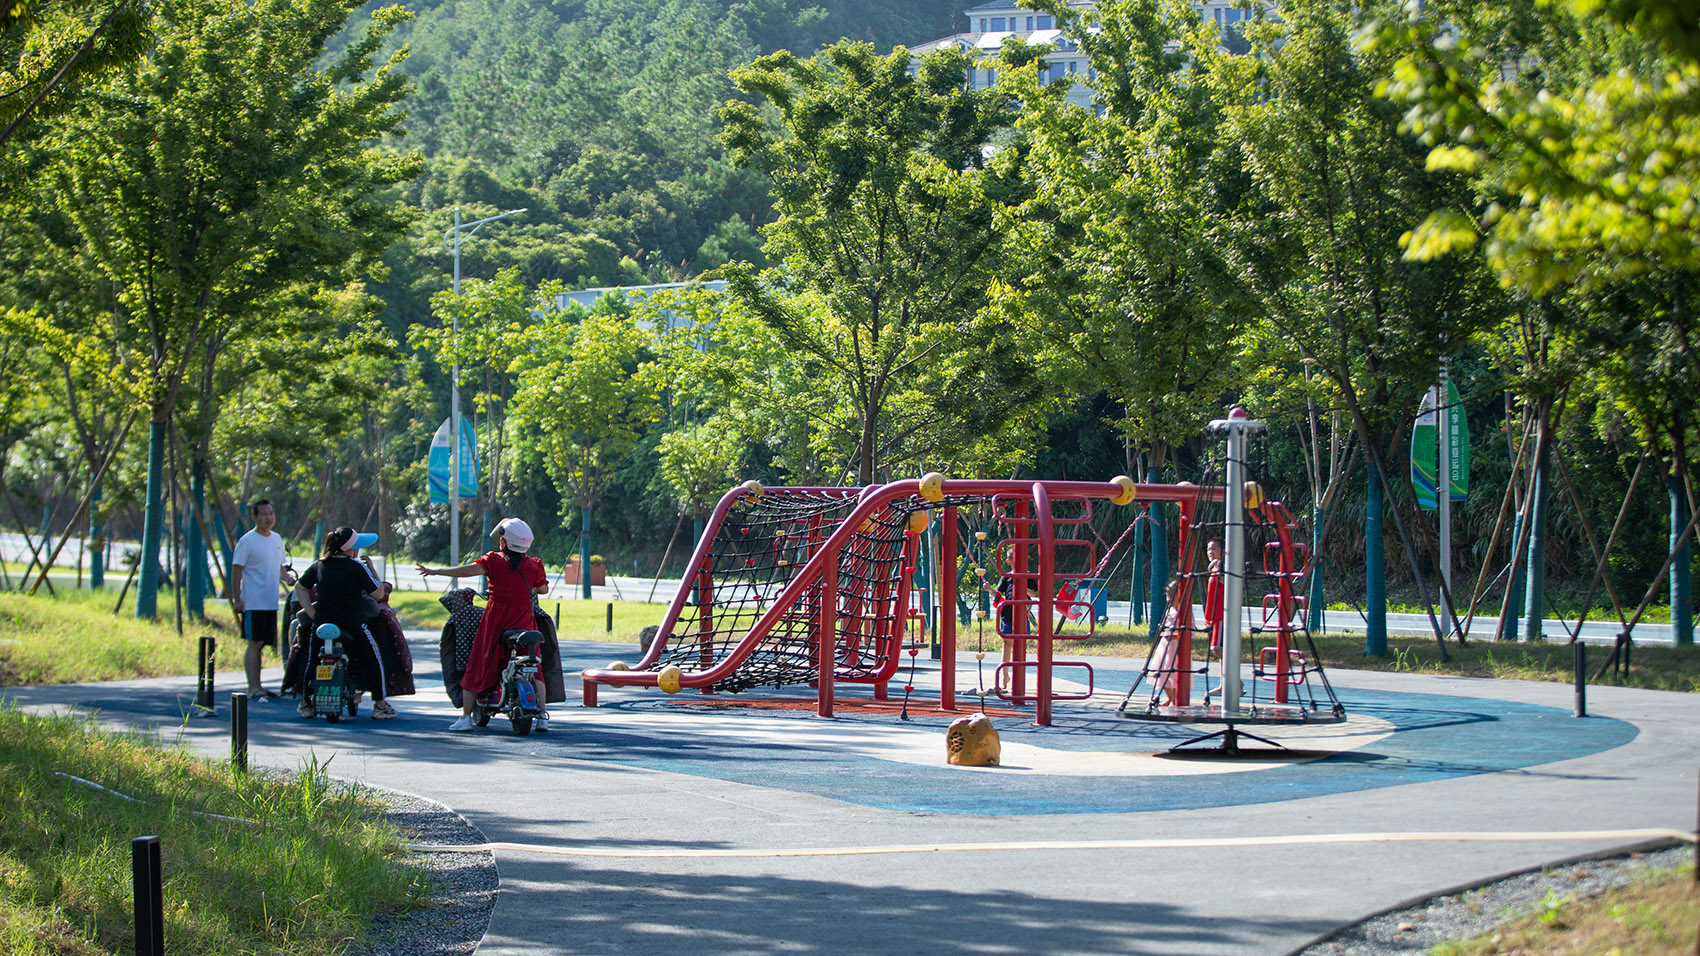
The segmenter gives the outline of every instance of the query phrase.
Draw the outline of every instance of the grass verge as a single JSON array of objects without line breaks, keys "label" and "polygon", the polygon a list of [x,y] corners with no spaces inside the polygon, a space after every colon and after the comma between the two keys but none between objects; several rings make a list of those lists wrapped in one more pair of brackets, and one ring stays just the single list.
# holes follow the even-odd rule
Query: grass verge
[{"label": "grass verge", "polygon": [[[1570,644],[1473,641],[1465,645],[1447,644],[1447,662],[1441,662],[1437,645],[1432,637],[1389,636],[1386,656],[1365,656],[1362,634],[1356,635],[1320,635],[1312,638],[1325,667],[1568,683],[1574,680],[1574,652]],[[1700,692],[1700,647],[1638,644],[1633,648],[1629,673],[1615,677],[1608,673],[1596,682],[1647,689]],[[1151,652],[1147,628],[1099,627],[1090,639],[1059,644],[1057,655],[1113,656],[1143,658]],[[974,623],[959,628],[959,646],[974,649],[981,638]],[[1598,646],[1588,647],[1589,676],[1607,659],[1608,649]],[[985,647],[995,652],[1002,646],[986,627]]]},{"label": "grass verge", "polygon": [[[170,952],[308,956],[339,953],[379,915],[425,906],[430,886],[425,872],[401,862],[401,838],[382,821],[382,806],[368,794],[330,780],[327,763],[312,762],[296,775],[244,774],[150,740],[104,732],[86,717],[38,717],[0,706],[0,952],[25,956],[80,956],[135,952],[130,843],[135,836],[158,835],[161,841],[166,946]],[[77,784],[74,776],[109,790]]]},{"label": "grass verge", "polygon": [[[667,605],[618,601],[613,602],[575,600],[555,602],[546,600],[541,605],[552,617],[556,617],[559,640],[604,641],[637,643],[639,631],[646,626],[660,623]],[[447,611],[438,600],[439,591],[394,591],[389,602],[407,627],[438,632],[447,620]],[[608,630],[607,608],[611,602],[614,608],[613,631]]]},{"label": "grass verge", "polygon": [[[169,593],[161,593],[160,617],[156,621],[136,620],[130,601],[121,613],[113,614],[114,594],[62,588],[56,595],[0,592],[0,686],[89,682],[196,673],[199,635],[211,635],[217,640],[218,666],[221,670],[241,668],[244,650],[239,632],[233,627],[228,605],[209,601],[206,621],[186,622],[183,636],[178,636]],[[277,658],[268,651],[266,665],[277,664]]]},{"label": "grass verge", "polygon": [[1497,929],[1468,940],[1441,944],[1430,951],[1436,956],[1568,956],[1574,954],[1635,954],[1639,956],[1689,956],[1697,951],[1696,935],[1700,922],[1700,888],[1695,885],[1693,865],[1677,871],[1653,874],[1646,880],[1585,900],[1549,895],[1536,909]]}]

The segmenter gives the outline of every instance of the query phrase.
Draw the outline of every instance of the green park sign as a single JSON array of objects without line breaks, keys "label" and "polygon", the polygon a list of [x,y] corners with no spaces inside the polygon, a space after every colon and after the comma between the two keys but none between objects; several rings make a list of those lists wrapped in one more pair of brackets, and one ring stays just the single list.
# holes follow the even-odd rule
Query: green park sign
[{"label": "green park sign", "polygon": [[[1436,492],[1439,454],[1437,424],[1440,416],[1436,408],[1436,389],[1431,388],[1424,396],[1412,431],[1411,450],[1411,482],[1419,508],[1433,511],[1437,505]],[[1447,382],[1448,398],[1444,411],[1448,429],[1450,465],[1449,469],[1451,501],[1460,502],[1468,499],[1469,435],[1456,386]]]}]

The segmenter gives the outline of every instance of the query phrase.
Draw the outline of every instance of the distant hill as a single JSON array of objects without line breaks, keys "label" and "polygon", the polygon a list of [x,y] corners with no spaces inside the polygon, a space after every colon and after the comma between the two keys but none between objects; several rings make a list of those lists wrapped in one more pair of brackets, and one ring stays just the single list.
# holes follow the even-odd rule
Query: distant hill
[{"label": "distant hill", "polygon": [[967,5],[959,0],[836,0],[829,5],[793,0],[426,0],[406,4],[417,18],[395,33],[413,52],[406,69],[421,89],[408,105],[413,143],[430,155],[448,154],[538,183],[555,178],[590,148],[643,155],[659,163],[658,178],[671,179],[701,165],[715,150],[713,109],[733,94],[726,71],[765,52],[785,48],[804,56],[842,38],[871,41],[881,48],[919,43],[952,32]]}]

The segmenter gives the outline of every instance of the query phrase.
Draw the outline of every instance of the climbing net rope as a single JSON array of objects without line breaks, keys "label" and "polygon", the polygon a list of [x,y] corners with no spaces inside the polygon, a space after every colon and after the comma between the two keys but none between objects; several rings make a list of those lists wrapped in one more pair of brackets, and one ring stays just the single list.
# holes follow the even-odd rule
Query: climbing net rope
[{"label": "climbing net rope", "polygon": [[[722,692],[817,681],[822,583],[820,577],[804,582],[796,600],[786,602],[768,628],[752,639],[756,625],[803,574],[805,566],[857,505],[859,489],[773,488],[735,500],[711,534],[708,552],[687,585],[692,589],[650,670],[675,665],[685,671],[703,671],[754,639],[737,667],[711,686]],[[911,574],[919,556],[919,513],[954,508],[964,529],[991,529],[965,551],[964,574],[976,591],[1019,576],[1015,590],[1033,591],[1037,562],[1029,549],[1024,573],[1013,572],[1015,548],[1036,548],[1029,539],[1004,543],[1000,555],[991,555],[1011,524],[1031,520],[1023,510],[1032,500],[1021,496],[956,496],[929,503],[917,496],[882,504],[849,538],[836,563],[836,628],[830,645],[836,681],[887,681],[900,663],[911,620]],[[1057,500],[1053,509],[1059,532],[1055,549],[1058,575],[1082,576],[1098,564],[1090,506],[1083,501]],[[1017,601],[1023,615],[1042,603],[1034,593]],[[985,576],[972,575],[972,567],[985,568]]]},{"label": "climbing net rope", "polygon": [[[1307,546],[1296,538],[1300,528],[1282,503],[1262,500],[1262,487],[1253,479],[1256,501],[1248,499],[1237,527],[1231,526],[1217,493],[1227,469],[1226,448],[1219,442],[1204,466],[1181,549],[1180,572],[1145,665],[1122,703],[1123,712],[1142,684],[1148,688],[1144,708],[1149,714],[1173,702],[1176,682],[1202,677],[1205,706],[1221,693],[1221,683],[1209,680],[1212,664],[1220,675],[1225,588],[1237,578],[1241,586],[1241,632],[1245,637],[1242,660],[1249,662],[1251,680],[1243,682],[1243,706],[1253,710],[1272,703],[1293,704],[1315,712],[1343,714],[1308,628],[1309,616],[1302,590],[1308,569]],[[1243,475],[1266,475],[1267,441],[1253,441],[1240,465]],[[1243,535],[1244,567],[1228,567],[1223,549],[1211,549],[1236,529]],[[1196,654],[1176,654],[1176,644],[1188,640]],[[1202,616],[1191,613],[1194,600],[1202,604]]]}]

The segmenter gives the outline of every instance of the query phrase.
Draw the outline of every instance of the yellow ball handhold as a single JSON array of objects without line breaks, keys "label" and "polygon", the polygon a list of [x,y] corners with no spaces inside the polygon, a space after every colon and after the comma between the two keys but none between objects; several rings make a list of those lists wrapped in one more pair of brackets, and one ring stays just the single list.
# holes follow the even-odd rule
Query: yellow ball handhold
[{"label": "yellow ball handhold", "polygon": [[1255,481],[1246,481],[1244,487],[1244,493],[1243,504],[1246,509],[1253,510],[1260,508],[1264,503],[1264,493],[1259,483]]},{"label": "yellow ball handhold", "polygon": [[753,478],[743,483],[741,486],[746,493],[753,496],[759,496],[763,494],[765,490],[762,484]]},{"label": "yellow ball handhold", "polygon": [[664,692],[670,694],[678,693],[682,688],[682,670],[677,664],[669,664],[661,669],[657,674],[658,686]]},{"label": "yellow ball handhold", "polygon": [[1177,487],[1197,487],[1192,481],[1183,480],[1176,483]]},{"label": "yellow ball handhold", "polygon": [[986,568],[979,566],[975,566],[973,569],[974,573],[982,578],[986,576],[987,572]]},{"label": "yellow ball handhold", "polygon": [[936,472],[928,472],[919,478],[919,492],[922,498],[930,502],[937,502],[943,499],[944,495],[943,486],[945,480],[943,474]]},{"label": "yellow ball handhold", "polygon": [[987,532],[982,530],[974,532],[975,539],[982,541],[987,538]]},{"label": "yellow ball handhold", "polygon": [[908,520],[908,529],[916,533],[920,533],[926,530],[930,522],[930,516],[928,512],[921,510],[910,513]]},{"label": "yellow ball handhold", "polygon": [[606,669],[613,671],[628,671],[631,669],[628,663],[623,661],[614,661],[609,664]]},{"label": "yellow ball handhold", "polygon": [[1112,479],[1111,483],[1121,489],[1120,493],[1111,499],[1112,503],[1119,505],[1126,505],[1132,503],[1137,498],[1137,486],[1133,479],[1126,475],[1119,475]]}]

